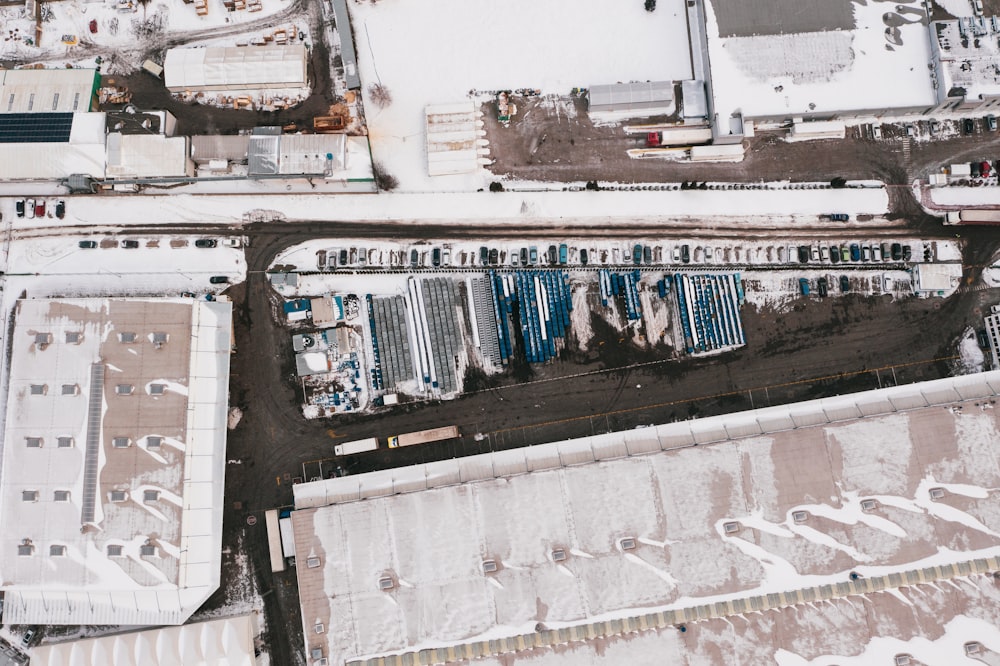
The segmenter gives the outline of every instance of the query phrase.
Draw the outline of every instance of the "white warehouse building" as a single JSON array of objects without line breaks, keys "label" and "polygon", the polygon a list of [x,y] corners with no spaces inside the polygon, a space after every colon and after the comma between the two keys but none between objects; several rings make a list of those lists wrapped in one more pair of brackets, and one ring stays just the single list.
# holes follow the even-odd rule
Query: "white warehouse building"
[{"label": "white warehouse building", "polygon": [[226,91],[250,92],[268,89],[290,90],[307,88],[307,50],[301,45],[267,46],[184,48],[175,48],[167,51],[164,66],[164,79],[166,88],[171,92]]}]

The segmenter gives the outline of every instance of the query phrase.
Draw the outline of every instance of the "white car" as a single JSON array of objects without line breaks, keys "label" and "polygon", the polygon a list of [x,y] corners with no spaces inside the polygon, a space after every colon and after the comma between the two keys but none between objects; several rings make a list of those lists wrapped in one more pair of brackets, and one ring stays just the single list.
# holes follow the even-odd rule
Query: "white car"
[{"label": "white car", "polygon": [[28,199],[25,204],[25,211],[27,219],[33,219],[35,216],[35,199]]}]

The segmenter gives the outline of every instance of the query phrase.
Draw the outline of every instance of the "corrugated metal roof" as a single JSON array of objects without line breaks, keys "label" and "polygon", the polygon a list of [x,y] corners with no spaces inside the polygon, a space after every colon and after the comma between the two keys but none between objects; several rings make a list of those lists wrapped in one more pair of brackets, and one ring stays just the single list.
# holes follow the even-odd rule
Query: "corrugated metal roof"
[{"label": "corrugated metal roof", "polygon": [[195,162],[207,162],[211,160],[224,159],[230,162],[247,162],[250,139],[250,135],[197,135],[191,137],[191,155]]},{"label": "corrugated metal roof", "polygon": [[279,148],[280,136],[256,135],[250,137],[248,152],[248,172],[249,176],[273,175],[278,173],[279,163]]},{"label": "corrugated metal roof", "polygon": [[289,134],[280,136],[278,172],[282,174],[327,174],[345,169],[346,138],[343,134]]},{"label": "corrugated metal roof", "polygon": [[95,69],[38,69],[0,70],[0,114],[19,113],[85,112],[90,111],[99,78]]},{"label": "corrugated metal roof", "polygon": [[670,80],[659,82],[637,82],[622,84],[596,85],[589,88],[589,108],[593,111],[614,111],[637,110],[667,106],[673,103],[673,84]]},{"label": "corrugated metal roof", "polygon": [[307,53],[303,45],[274,45],[270,46],[235,47],[176,48],[167,50],[164,66],[164,82],[168,90],[175,92],[205,90],[231,90],[250,91],[262,89],[276,89],[301,88],[307,85],[306,71]]}]

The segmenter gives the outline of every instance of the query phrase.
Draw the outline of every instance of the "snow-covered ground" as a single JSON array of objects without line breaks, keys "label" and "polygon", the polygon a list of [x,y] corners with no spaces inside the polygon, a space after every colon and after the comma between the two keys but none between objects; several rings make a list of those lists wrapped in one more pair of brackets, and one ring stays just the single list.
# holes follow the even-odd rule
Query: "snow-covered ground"
[{"label": "snow-covered ground", "polygon": [[[509,220],[517,223],[542,218],[572,220],[574,225],[604,226],[616,220],[643,223],[677,222],[678,227],[689,227],[694,220],[699,228],[711,228],[714,217],[730,225],[736,222],[749,230],[757,226],[797,228],[805,223],[817,223],[830,212],[882,215],[888,208],[887,192],[878,186],[835,190],[778,189],[706,191],[695,190],[631,191],[539,191],[488,193],[454,193],[446,197],[429,193],[405,193],[370,196],[338,197],[336,208],[330,208],[328,195],[290,194],[278,198],[246,195],[164,195],[123,197],[75,196],[67,200],[66,219],[17,219],[14,212],[15,198],[0,198],[0,213],[18,229],[80,225],[125,226],[191,222],[240,225],[252,216],[273,220],[389,220],[410,221],[433,220],[442,224],[466,225],[473,220],[487,220],[498,224]],[[844,229],[863,228],[866,223],[853,223]],[[888,222],[878,218],[871,223],[883,226]],[[405,229],[400,228],[400,237],[406,237]]]},{"label": "snow-covered ground", "polygon": [[941,187],[927,188],[926,191],[929,195],[932,203],[941,205],[954,206],[1000,206],[1000,187],[967,187],[957,186],[955,187]]},{"label": "snow-covered ground", "polygon": [[[426,3],[413,0],[392,0],[375,3],[349,3],[358,51],[359,69],[365,91],[376,82],[386,86],[392,95],[393,104],[381,109],[368,100],[366,114],[374,158],[399,180],[402,191],[469,191],[484,186],[483,172],[454,176],[428,177],[424,143],[424,106],[464,101],[471,90],[484,91],[524,88],[540,89],[543,94],[569,94],[571,89],[618,82],[680,80],[692,77],[684,0],[658,0],[656,12],[645,12],[641,1],[624,3],[611,0],[438,0],[431,11]],[[413,75],[415,62],[427,75]]]},{"label": "snow-covered ground", "polygon": [[[811,113],[828,113],[843,110],[920,106],[929,107],[935,103],[936,97],[927,65],[931,60],[929,30],[911,13],[920,6],[899,5],[898,16],[886,2],[852,3],[856,29],[745,37],[720,37],[715,2],[706,0],[711,72],[716,110],[720,118],[728,118],[734,111],[753,117],[783,117]],[[898,38],[890,41],[888,23],[898,24]]]}]

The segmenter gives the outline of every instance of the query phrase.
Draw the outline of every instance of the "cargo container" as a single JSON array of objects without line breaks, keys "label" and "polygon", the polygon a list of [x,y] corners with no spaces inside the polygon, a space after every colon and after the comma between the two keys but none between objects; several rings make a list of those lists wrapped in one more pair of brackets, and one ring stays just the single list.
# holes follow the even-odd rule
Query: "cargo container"
[{"label": "cargo container", "polygon": [[335,446],[335,455],[339,456],[348,455],[377,450],[378,446],[378,438],[369,438],[366,439],[342,443]]},{"label": "cargo container", "polygon": [[388,437],[388,448],[395,448],[413,445],[429,443],[451,439],[459,437],[460,434],[457,426],[449,426],[392,436]]},{"label": "cargo container", "polygon": [[269,545],[269,549],[272,572],[277,572],[284,571],[286,567],[282,546],[279,524],[278,511],[275,509],[265,511],[265,519]]}]

